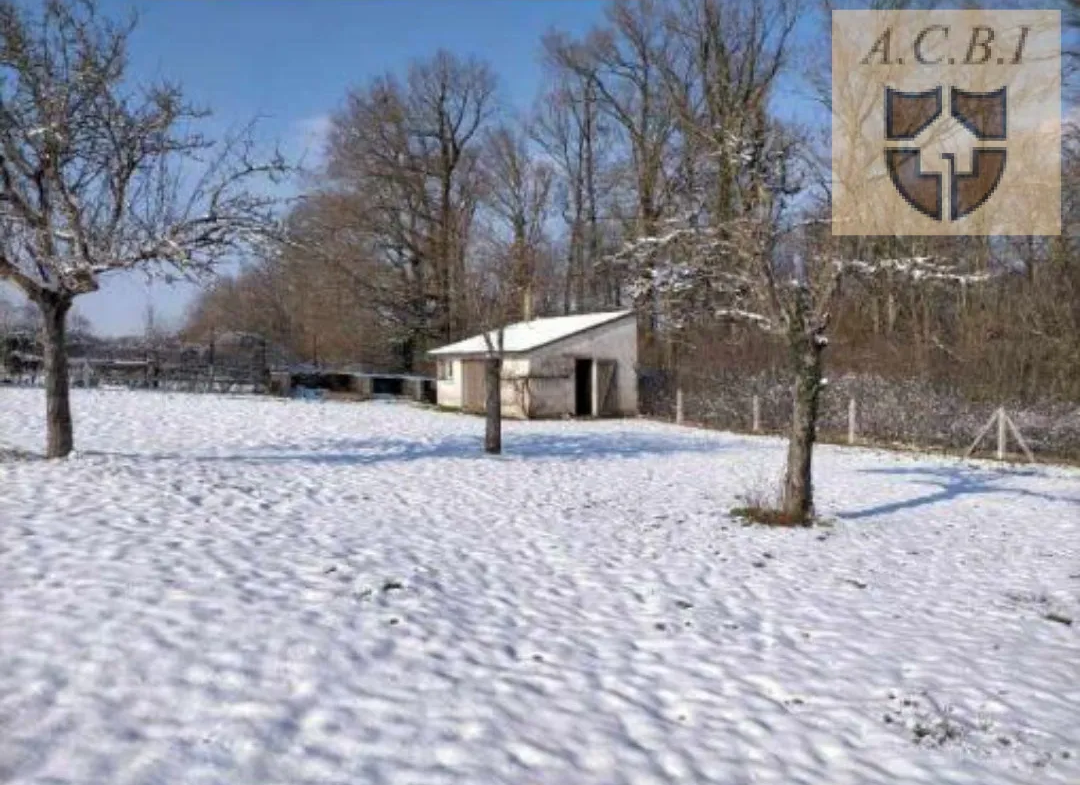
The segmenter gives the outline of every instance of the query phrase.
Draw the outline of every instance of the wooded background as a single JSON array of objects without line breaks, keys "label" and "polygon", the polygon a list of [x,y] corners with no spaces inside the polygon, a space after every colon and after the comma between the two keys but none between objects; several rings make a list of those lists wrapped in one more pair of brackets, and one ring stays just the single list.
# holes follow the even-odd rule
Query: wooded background
[{"label": "wooded background", "polygon": [[[641,285],[657,268],[621,251],[634,239],[661,235],[669,222],[705,215],[728,223],[763,207],[752,195],[768,187],[770,218],[778,228],[828,215],[828,50],[792,30],[809,13],[827,22],[829,9],[780,0],[723,3],[706,0],[627,0],[609,3],[606,23],[580,39],[552,30],[537,41],[547,79],[530,112],[511,112],[499,91],[499,76],[485,62],[445,51],[353,88],[334,113],[322,158],[287,217],[287,241],[207,288],[194,304],[181,333],[189,341],[232,331],[261,335],[299,361],[363,365],[388,372],[432,373],[425,350],[519,317],[636,307],[642,315],[641,375],[645,413],[671,416],[676,386],[685,388],[688,419],[745,428],[755,391],[782,409],[790,388],[786,343],[747,324],[717,318],[698,279],[693,298],[673,298]],[[826,407],[846,407],[848,392],[857,392],[867,408],[867,427],[885,438],[955,445],[995,406],[1025,411],[1037,445],[1054,451],[1080,453],[1077,405],[1080,400],[1080,131],[1070,122],[1063,136],[1063,236],[1051,238],[830,238],[827,227],[802,232],[777,253],[836,254],[855,259],[926,257],[963,262],[966,270],[989,278],[976,284],[914,279],[890,269],[843,282],[829,326]],[[777,80],[792,72],[821,105],[816,120],[780,119]],[[1070,69],[1066,75],[1067,112],[1074,108]],[[1068,3],[1064,21],[1075,23],[1076,4]],[[716,155],[730,141],[732,155]]]}]

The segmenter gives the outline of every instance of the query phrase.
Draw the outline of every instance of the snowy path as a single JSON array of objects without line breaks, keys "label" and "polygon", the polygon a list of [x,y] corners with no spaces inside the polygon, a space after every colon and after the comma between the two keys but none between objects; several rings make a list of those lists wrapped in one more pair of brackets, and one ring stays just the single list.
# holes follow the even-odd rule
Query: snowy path
[{"label": "snowy path", "polygon": [[[0,783],[423,784],[645,785],[655,783],[974,784],[1080,782],[1080,471],[1044,467],[1008,471],[944,460],[824,447],[818,453],[819,506],[836,528],[792,531],[744,528],[726,517],[738,494],[782,465],[781,442],[636,422],[509,423],[504,458],[480,456],[481,420],[388,404],[324,404],[222,397],[75,391],[77,457],[64,462],[0,461]],[[41,449],[41,391],[0,390],[0,446]],[[1050,611],[1076,619],[1072,627],[1044,618]]]}]

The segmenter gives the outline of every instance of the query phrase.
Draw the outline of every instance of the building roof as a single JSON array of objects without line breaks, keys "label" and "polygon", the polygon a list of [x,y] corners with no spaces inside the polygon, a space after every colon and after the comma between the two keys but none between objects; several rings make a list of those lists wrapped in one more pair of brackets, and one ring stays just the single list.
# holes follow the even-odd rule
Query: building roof
[{"label": "building roof", "polygon": [[[534,319],[509,325],[504,328],[503,349],[504,353],[520,353],[527,352],[570,337],[591,329],[633,315],[631,310],[616,311]],[[488,346],[482,333],[461,341],[431,350],[428,354],[436,356],[487,354]],[[488,332],[493,346],[498,346],[498,330]]]}]

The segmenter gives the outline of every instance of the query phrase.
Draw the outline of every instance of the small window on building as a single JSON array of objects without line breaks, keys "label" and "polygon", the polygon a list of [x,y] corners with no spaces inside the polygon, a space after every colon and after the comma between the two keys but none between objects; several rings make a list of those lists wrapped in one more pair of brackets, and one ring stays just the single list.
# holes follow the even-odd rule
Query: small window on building
[{"label": "small window on building", "polygon": [[439,360],[437,364],[437,376],[440,381],[453,381],[453,362],[448,360]]}]

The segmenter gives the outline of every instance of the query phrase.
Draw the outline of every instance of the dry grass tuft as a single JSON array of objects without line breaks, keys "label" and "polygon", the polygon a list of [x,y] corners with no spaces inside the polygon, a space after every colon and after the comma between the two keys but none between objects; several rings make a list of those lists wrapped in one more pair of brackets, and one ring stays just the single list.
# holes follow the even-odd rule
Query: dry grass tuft
[{"label": "dry grass tuft", "polygon": [[773,508],[750,506],[745,506],[731,509],[731,515],[745,521],[749,524],[755,524],[780,527],[808,527],[813,525],[813,519],[800,519],[790,515],[779,509]]},{"label": "dry grass tuft", "polygon": [[804,527],[813,525],[813,519],[796,518],[782,511],[780,490],[782,483],[779,477],[772,477],[760,471],[749,482],[746,490],[738,497],[745,503],[729,511],[732,516],[741,519],[748,525],[755,524],[780,527]]}]

